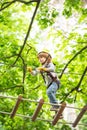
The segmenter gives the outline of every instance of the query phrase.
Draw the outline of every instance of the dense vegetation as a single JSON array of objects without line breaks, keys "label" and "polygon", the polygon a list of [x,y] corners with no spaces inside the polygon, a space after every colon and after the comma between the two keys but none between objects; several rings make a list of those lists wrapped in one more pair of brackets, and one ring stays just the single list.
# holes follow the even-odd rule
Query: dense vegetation
[{"label": "dense vegetation", "polygon": [[[46,0],[42,1],[34,0],[36,1],[20,0],[1,0],[0,3],[0,82],[0,94],[3,95],[18,97],[18,95],[22,95],[25,99],[26,98],[33,100],[39,100],[42,96],[45,100],[45,102],[48,102],[48,99],[46,95],[46,88],[44,84],[43,80],[40,75],[35,76],[31,76],[26,70],[27,66],[32,66],[33,69],[40,65],[37,58],[38,48],[38,42],[42,47],[45,42],[45,46],[49,49],[49,46],[53,46],[49,51],[54,53],[53,61],[56,65],[56,72],[57,72],[61,82],[61,87],[57,94],[58,101],[64,101],[69,104],[73,104],[77,107],[80,108],[87,104],[87,45],[87,8],[85,7],[86,3],[81,0],[76,0],[72,1],[70,0],[66,0],[63,4],[63,10],[61,11],[56,8],[57,7],[50,6],[50,1]],[[71,130],[70,126],[65,123],[68,123],[64,120],[60,123],[53,127],[50,123],[44,121],[38,120],[33,122],[29,119],[17,116],[16,115],[14,119],[10,119],[9,115],[1,114],[0,112],[0,130],[58,130],[56,129],[65,130]],[[37,104],[30,102],[25,101],[21,103],[17,113],[24,115],[32,116]],[[16,100],[5,98],[0,98],[0,111],[11,112]],[[67,21],[74,16],[76,19],[76,23],[72,28],[72,24],[70,24],[71,30],[64,31],[59,25],[57,19],[61,19],[60,15],[64,17]],[[49,105],[44,105],[42,110],[39,115],[40,118],[52,120],[52,113],[49,112]],[[87,124],[87,114],[81,119],[81,123]],[[86,126],[78,126],[82,130],[87,130]]]}]

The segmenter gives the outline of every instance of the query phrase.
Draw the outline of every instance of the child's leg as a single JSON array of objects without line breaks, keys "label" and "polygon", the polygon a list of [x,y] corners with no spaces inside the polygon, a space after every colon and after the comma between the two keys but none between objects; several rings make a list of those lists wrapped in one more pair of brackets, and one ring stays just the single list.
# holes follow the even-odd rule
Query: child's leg
[{"label": "child's leg", "polygon": [[54,81],[49,87],[47,90],[47,94],[50,101],[50,103],[58,104],[56,103],[58,103],[56,97],[56,92],[58,87],[56,83]]}]

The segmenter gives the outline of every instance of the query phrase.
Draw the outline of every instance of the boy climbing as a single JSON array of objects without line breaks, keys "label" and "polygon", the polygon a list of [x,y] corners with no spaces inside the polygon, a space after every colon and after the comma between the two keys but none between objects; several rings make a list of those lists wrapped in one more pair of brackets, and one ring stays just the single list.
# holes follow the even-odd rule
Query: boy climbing
[{"label": "boy climbing", "polygon": [[47,92],[46,90],[47,94],[47,95],[49,99],[50,103],[55,104],[57,105],[52,105],[52,108],[50,110],[56,111],[54,110],[59,108],[58,103],[56,97],[56,92],[59,88],[60,84],[59,78],[58,80],[57,75],[55,72],[55,66],[52,62],[52,58],[50,54],[44,51],[40,51],[42,52],[38,53],[38,56],[37,56],[39,60],[42,65],[42,66],[37,68],[34,70],[33,71],[31,67],[28,67],[27,70],[33,75],[37,75],[35,74],[41,73],[42,76],[47,87]]}]

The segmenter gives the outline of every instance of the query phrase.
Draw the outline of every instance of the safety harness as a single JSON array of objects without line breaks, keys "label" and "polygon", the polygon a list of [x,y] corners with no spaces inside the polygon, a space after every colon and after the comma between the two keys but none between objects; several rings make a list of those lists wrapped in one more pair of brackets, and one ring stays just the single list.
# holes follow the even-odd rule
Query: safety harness
[{"label": "safety harness", "polygon": [[[58,77],[54,77],[51,73],[52,72],[46,72],[48,76],[50,76],[52,80],[52,82],[46,87],[49,88],[52,83],[55,82],[56,82],[56,83],[58,87],[59,90],[60,85],[60,81],[56,78]],[[48,55],[44,63],[43,62],[44,65],[47,64],[47,61],[50,56],[50,54],[48,54]],[[43,77],[44,82],[46,83],[45,79],[44,72],[40,72],[42,77]]]},{"label": "safety harness", "polygon": [[48,86],[47,88],[49,88],[52,83],[55,82],[56,82],[57,85],[59,90],[60,85],[60,81],[56,78],[58,77],[54,77],[50,72],[47,72],[47,76],[48,75],[51,77],[52,81]]},{"label": "safety harness", "polygon": [[[47,87],[47,89],[50,87],[53,82],[57,82],[56,83],[58,87],[59,90],[60,85],[60,81],[56,78],[58,77],[54,77],[50,72],[46,72],[48,76],[50,76],[52,80],[52,81]],[[43,73],[45,72],[41,72],[41,74],[45,83],[46,83],[44,74]]]}]

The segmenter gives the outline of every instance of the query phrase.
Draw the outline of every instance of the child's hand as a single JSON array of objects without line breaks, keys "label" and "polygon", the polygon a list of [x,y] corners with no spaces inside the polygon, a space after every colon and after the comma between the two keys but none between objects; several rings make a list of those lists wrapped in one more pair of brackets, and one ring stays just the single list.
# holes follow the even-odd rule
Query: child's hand
[{"label": "child's hand", "polygon": [[40,67],[36,68],[40,71],[47,71],[47,68]]},{"label": "child's hand", "polygon": [[32,72],[32,67],[27,67],[27,72],[28,70],[31,74]]}]

